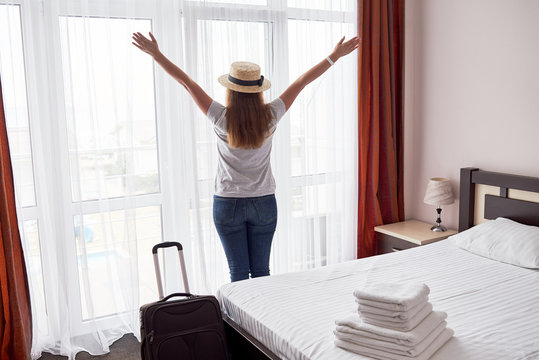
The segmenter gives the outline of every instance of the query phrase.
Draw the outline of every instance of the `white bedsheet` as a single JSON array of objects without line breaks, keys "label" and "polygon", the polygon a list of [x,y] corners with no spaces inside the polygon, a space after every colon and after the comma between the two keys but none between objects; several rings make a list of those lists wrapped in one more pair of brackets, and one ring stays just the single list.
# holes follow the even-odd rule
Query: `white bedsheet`
[{"label": "white bedsheet", "polygon": [[254,279],[228,284],[220,288],[217,295],[225,313],[282,359],[294,359],[355,360],[368,358],[348,352],[333,345],[334,320],[358,310],[352,294],[354,289],[366,283],[377,282],[422,281],[430,287],[429,301],[433,304],[435,310],[446,311],[448,327],[455,331],[454,337],[431,358],[435,360],[478,359],[498,360],[524,360],[539,359],[539,270],[527,269],[494,261],[478,256],[456,247],[450,239],[404,251],[352,261],[313,270]]}]

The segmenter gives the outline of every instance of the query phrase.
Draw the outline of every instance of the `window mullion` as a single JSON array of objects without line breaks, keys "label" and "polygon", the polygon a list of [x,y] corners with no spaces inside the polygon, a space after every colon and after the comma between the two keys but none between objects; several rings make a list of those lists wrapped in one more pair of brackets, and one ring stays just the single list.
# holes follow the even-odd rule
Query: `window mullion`
[{"label": "window mullion", "polygon": [[353,12],[337,11],[325,10],[321,10],[294,8],[289,8],[287,12],[289,19],[300,20],[320,21],[331,22],[343,22],[354,23],[356,20],[356,14]]},{"label": "window mullion", "polygon": [[[189,119],[193,116],[193,105],[186,102],[187,93],[181,86],[155,63],[154,68],[157,130],[159,153],[159,164],[161,184],[162,222],[162,239],[168,241],[180,241],[185,247],[189,241],[190,227],[188,206],[193,192],[185,190],[189,187],[184,162],[190,153],[192,137],[186,135],[191,126]],[[158,12],[153,19],[152,28],[166,56],[173,62],[190,74],[188,67],[185,62],[184,49],[189,52],[189,48],[184,44],[185,38],[193,32],[196,40],[196,27],[184,17],[180,8],[175,8],[167,13]],[[167,265],[165,260],[165,281],[171,281],[173,276],[168,276]],[[191,261],[186,257],[187,262]]]},{"label": "window mullion", "polygon": [[60,15],[65,16],[99,17],[114,18],[130,18],[134,17],[139,18],[147,18],[155,16],[155,5],[153,1],[149,0],[110,1],[108,0],[98,0],[94,1],[58,1],[58,11]]},{"label": "window mullion", "polygon": [[31,206],[29,207],[23,207],[18,209],[18,215],[20,212],[23,221],[32,219],[38,219],[39,217],[39,207],[37,206]]},{"label": "window mullion", "polygon": [[162,197],[161,193],[156,193],[154,194],[149,194],[137,195],[127,199],[123,197],[101,200],[84,201],[71,203],[70,209],[72,214],[90,214],[100,212],[104,205],[107,209],[107,211],[116,211],[128,209],[132,209],[140,207],[155,206],[155,205],[160,206],[162,201]]},{"label": "window mullion", "polygon": [[265,8],[259,9],[255,8],[251,8],[224,6],[216,7],[191,5],[185,7],[186,13],[190,14],[189,18],[194,18],[200,20],[216,20],[239,21],[262,22],[267,22],[268,19],[275,16],[275,11]]},{"label": "window mullion", "polygon": [[[288,229],[292,226],[291,222],[292,216],[292,188],[289,180],[291,176],[291,160],[289,155],[291,150],[291,133],[290,116],[288,112],[280,121],[274,140],[274,144],[272,156],[272,164],[279,158],[279,166],[272,165],[276,180],[279,185],[276,190],[277,202],[284,205],[279,205],[279,210],[282,215],[279,219],[281,229]],[[288,29],[288,20],[285,11],[279,11],[273,27],[273,34],[271,47],[273,62],[272,94],[274,98],[278,97],[290,85],[289,76]],[[289,231],[280,231],[278,237],[281,242],[288,243]],[[276,4],[282,6],[287,4]]]}]

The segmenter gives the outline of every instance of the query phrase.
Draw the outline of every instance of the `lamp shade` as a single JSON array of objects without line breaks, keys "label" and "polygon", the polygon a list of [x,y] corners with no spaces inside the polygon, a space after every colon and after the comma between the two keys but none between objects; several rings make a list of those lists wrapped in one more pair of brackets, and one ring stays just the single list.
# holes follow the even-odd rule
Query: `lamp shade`
[{"label": "lamp shade", "polygon": [[451,185],[448,179],[444,178],[431,178],[428,183],[424,198],[424,203],[432,205],[445,205],[454,203],[454,198],[452,190]]}]

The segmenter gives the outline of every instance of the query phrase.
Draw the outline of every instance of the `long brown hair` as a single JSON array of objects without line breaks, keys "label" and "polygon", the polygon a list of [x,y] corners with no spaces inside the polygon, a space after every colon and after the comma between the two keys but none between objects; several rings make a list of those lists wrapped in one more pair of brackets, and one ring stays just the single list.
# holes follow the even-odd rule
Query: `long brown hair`
[{"label": "long brown hair", "polygon": [[226,105],[227,137],[229,145],[234,148],[251,149],[260,148],[269,134],[270,126],[272,119],[272,115],[269,104],[264,104],[263,92],[255,93],[244,93],[226,89]]}]

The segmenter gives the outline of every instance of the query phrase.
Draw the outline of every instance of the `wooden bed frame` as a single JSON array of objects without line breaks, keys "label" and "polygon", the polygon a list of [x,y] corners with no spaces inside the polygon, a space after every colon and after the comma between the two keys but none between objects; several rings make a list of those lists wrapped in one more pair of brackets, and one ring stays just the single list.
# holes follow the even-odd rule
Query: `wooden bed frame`
[{"label": "wooden bed frame", "polygon": [[277,356],[264,345],[250,334],[238,325],[231,319],[224,314],[223,317],[228,346],[232,360],[269,360],[267,359],[276,360],[281,359]]},{"label": "wooden bed frame", "polygon": [[[477,216],[482,217],[485,219],[495,219],[498,217],[505,217],[523,224],[539,226],[539,198],[531,193],[539,193],[539,178],[493,172],[483,171],[476,168],[462,168],[460,174],[460,194],[459,217],[459,232],[468,229],[477,223]],[[476,185],[485,185],[499,187],[499,195],[487,194],[484,198],[484,214],[477,214],[475,210],[477,200],[482,201],[481,199],[476,199]],[[512,198],[510,191],[519,189],[519,198]],[[536,201],[528,201],[532,199]]]},{"label": "wooden bed frame", "polygon": [[[476,168],[469,167],[460,169],[460,188],[459,221],[458,231],[463,231],[486,219],[494,219],[498,217],[505,217],[524,224],[539,226],[539,178],[484,171]],[[241,359],[262,360],[278,360],[279,358],[265,346],[224,314],[225,328],[230,351],[233,360]],[[483,185],[500,188],[495,190],[499,195],[493,195],[490,187],[491,194],[482,195],[477,188]],[[478,208],[484,209],[484,213],[477,213]],[[511,196],[515,189],[518,196]]]}]

